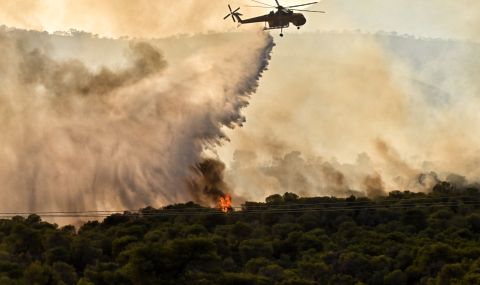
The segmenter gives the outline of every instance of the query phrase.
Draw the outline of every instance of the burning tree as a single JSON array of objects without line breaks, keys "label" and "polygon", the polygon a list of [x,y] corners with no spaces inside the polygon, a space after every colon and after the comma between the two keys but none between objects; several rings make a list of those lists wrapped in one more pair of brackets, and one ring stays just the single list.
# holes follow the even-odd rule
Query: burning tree
[{"label": "burning tree", "polygon": [[232,211],[232,199],[230,195],[226,194],[225,195],[219,198],[218,205],[219,208],[222,212],[227,213],[231,211]]}]

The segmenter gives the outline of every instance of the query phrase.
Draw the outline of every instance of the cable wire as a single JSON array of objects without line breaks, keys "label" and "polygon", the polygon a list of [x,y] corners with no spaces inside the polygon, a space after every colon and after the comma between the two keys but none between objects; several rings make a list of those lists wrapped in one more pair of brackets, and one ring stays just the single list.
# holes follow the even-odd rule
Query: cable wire
[{"label": "cable wire", "polygon": [[[234,209],[242,210],[246,208],[253,209],[278,208],[288,208],[300,206],[316,206],[320,205],[329,206],[343,205],[344,204],[348,205],[365,204],[379,205],[385,203],[391,203],[407,201],[408,202],[417,201],[432,200],[474,198],[480,201],[480,196],[470,196],[461,195],[457,196],[449,196],[427,197],[400,199],[387,199],[379,201],[370,200],[356,201],[337,201],[306,203],[277,204],[269,204],[259,205],[254,202],[249,202],[253,204],[247,204],[240,206],[230,207]],[[29,212],[0,212],[0,216],[4,214],[11,215],[23,215],[36,214],[40,215],[53,214],[94,214],[98,213],[105,214],[110,214],[130,212],[138,212],[142,210],[125,209],[121,210],[96,210],[74,211],[51,211]],[[213,208],[206,208],[199,206],[197,207],[190,207],[169,209],[166,207],[158,209],[151,208],[155,211],[169,211],[176,210],[187,211],[191,210],[198,211],[208,211]]]},{"label": "cable wire", "polygon": [[[273,208],[269,209],[244,209],[240,211],[231,211],[227,213],[222,212],[218,209],[210,208],[197,209],[197,211],[178,211],[184,209],[164,210],[155,210],[151,212],[129,211],[123,213],[79,212],[49,212],[41,215],[42,217],[51,218],[99,218],[111,216],[111,214],[119,214],[128,217],[154,217],[177,216],[221,215],[256,214],[268,213],[267,214],[291,213],[314,212],[327,212],[348,211],[367,210],[390,209],[398,209],[420,207],[447,207],[468,205],[475,206],[480,205],[480,201],[449,201],[445,202],[416,203],[396,204],[391,204],[387,205],[383,204],[342,206],[326,207],[319,207],[310,205],[310,207],[293,208],[287,209],[282,208],[278,209]],[[16,216],[28,215],[33,213],[0,213],[0,218],[4,218]]]}]

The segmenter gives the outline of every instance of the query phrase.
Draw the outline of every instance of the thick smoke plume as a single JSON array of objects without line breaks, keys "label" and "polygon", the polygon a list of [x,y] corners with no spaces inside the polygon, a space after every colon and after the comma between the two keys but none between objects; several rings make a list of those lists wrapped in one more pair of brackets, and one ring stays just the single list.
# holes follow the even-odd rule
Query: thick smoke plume
[{"label": "thick smoke plume", "polygon": [[352,194],[376,197],[392,190],[430,191],[435,184],[445,180],[459,186],[478,182],[479,148],[480,139],[476,132],[480,119],[477,109],[480,89],[478,78],[480,67],[478,43],[473,42],[451,41],[436,39],[425,39],[381,33],[373,34],[331,32],[287,36],[276,48],[270,71],[265,77],[246,114],[248,121],[244,128],[231,133],[231,143],[219,150],[224,161],[230,161],[227,179],[234,188],[249,199],[262,200],[267,195],[289,191],[311,196],[326,195],[346,196]]},{"label": "thick smoke plume", "polygon": [[[0,91],[0,162],[0,206],[3,212],[34,211],[77,211],[97,209],[134,209],[148,205],[159,206],[169,203],[191,200],[210,203],[212,199],[204,197],[214,191],[224,191],[224,185],[206,173],[216,167],[213,161],[210,168],[208,160],[203,162],[205,149],[211,148],[225,138],[222,127],[235,127],[245,122],[240,110],[247,105],[250,95],[256,90],[260,76],[266,68],[273,45],[272,38],[263,33],[252,33],[226,37],[211,35],[214,45],[205,45],[172,62],[168,62],[154,42],[119,42],[127,47],[123,64],[106,67],[88,64],[81,57],[62,55],[62,45],[58,43],[69,39],[30,32],[1,30],[0,35],[0,82],[2,87]],[[192,181],[200,181],[203,177],[214,184],[205,193],[192,191]],[[83,38],[74,39],[81,43]]]},{"label": "thick smoke plume", "polygon": [[220,198],[230,194],[232,191],[225,181],[224,176],[225,164],[218,160],[209,158],[200,162],[195,168],[197,172],[191,183],[191,192],[196,201],[200,201],[209,204],[217,204]]}]

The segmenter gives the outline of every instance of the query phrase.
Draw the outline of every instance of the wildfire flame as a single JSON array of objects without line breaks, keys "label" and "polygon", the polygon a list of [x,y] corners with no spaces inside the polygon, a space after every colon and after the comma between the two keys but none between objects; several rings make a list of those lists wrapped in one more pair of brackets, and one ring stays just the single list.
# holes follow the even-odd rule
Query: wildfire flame
[{"label": "wildfire flame", "polygon": [[232,209],[232,199],[230,195],[226,194],[225,196],[221,197],[220,198],[218,204],[219,207],[222,212],[227,213]]}]

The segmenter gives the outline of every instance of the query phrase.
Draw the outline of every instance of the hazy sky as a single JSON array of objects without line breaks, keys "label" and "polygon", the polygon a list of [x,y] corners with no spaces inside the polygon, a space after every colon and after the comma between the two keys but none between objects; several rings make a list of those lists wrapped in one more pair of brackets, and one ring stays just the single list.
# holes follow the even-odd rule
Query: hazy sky
[{"label": "hazy sky", "polygon": [[[156,1],[146,0],[129,1],[124,0],[0,0],[0,24],[22,28],[52,31],[74,28],[108,36],[161,37],[169,34],[204,32],[210,30],[236,30],[234,23],[221,20],[227,11],[227,4],[241,6],[253,3],[247,0],[160,0]],[[308,8],[326,10],[328,14],[312,14],[308,16],[309,23],[302,29],[306,31],[323,30],[360,30],[372,32],[381,31],[394,31],[419,36],[449,38],[475,38],[479,35],[480,1],[472,0],[362,0],[325,0]],[[242,7],[245,17],[254,16],[270,10]],[[284,0],[280,2],[285,5],[302,3],[297,0]],[[264,0],[269,3],[274,1]]]},{"label": "hazy sky", "polygon": [[478,29],[474,29],[475,25],[478,25],[480,18],[480,2],[469,0],[425,0],[421,1],[415,0],[326,0],[319,4],[315,7],[323,7],[329,12],[322,20],[317,17],[310,18],[316,23],[313,26],[325,24],[325,28],[334,29],[340,29],[342,26],[348,29],[355,28],[370,31],[395,31],[420,36],[450,38],[470,38],[478,36]]}]

